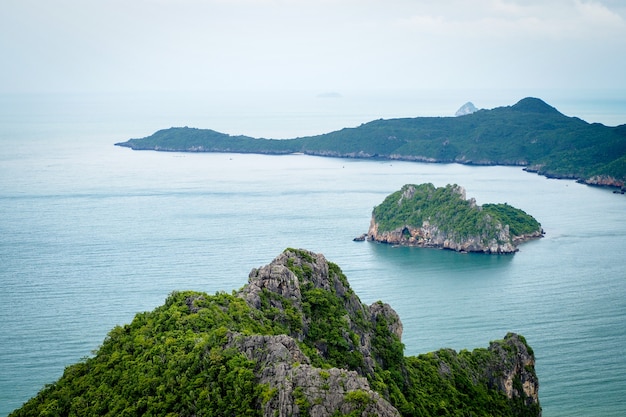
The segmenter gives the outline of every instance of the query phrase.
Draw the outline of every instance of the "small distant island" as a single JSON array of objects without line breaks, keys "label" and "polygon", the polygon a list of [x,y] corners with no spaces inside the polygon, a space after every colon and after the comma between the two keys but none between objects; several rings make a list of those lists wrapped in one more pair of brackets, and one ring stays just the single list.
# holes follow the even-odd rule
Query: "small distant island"
[{"label": "small distant island", "polygon": [[161,130],[147,137],[120,142],[114,145],[140,150],[187,152],[224,152],[270,154],[287,154],[300,153],[319,156],[351,158],[375,158],[436,163],[456,163],[472,165],[498,165],[521,166],[527,171],[553,178],[573,179],[586,184],[615,187],[626,190],[626,124],[610,127],[597,123],[588,123],[578,118],[566,116],[540,99],[528,97],[511,106],[477,110],[470,102],[462,107],[455,117],[424,117],[375,120],[353,128],[347,128],[320,135],[281,140],[256,138],[245,136],[233,136],[208,129],[172,128]]},{"label": "small distant island", "polygon": [[429,182],[421,185],[408,184],[390,195],[379,205],[374,208],[368,232],[354,240],[367,240],[397,245],[426,247],[448,249],[460,252],[477,252],[493,254],[515,253],[518,249],[516,245],[527,240],[542,237],[544,233],[539,222],[534,218],[523,211],[506,204],[491,204],[477,205],[475,199],[466,199],[466,192],[464,188],[456,184],[438,188]]}]

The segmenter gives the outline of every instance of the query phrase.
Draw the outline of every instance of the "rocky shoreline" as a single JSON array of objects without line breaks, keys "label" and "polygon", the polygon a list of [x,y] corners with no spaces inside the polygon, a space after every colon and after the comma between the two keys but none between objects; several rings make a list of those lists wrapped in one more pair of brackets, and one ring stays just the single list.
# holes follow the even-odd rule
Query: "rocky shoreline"
[{"label": "rocky shoreline", "polygon": [[215,153],[247,153],[267,155],[282,155],[299,154],[332,158],[367,159],[378,159],[382,160],[442,164],[458,163],[462,165],[475,166],[514,166],[521,167],[524,171],[552,179],[573,180],[581,184],[592,186],[606,187],[614,189],[614,193],[626,194],[626,181],[608,175],[598,175],[587,178],[574,174],[559,174],[545,170],[537,166],[531,166],[524,160],[514,162],[506,161],[456,159],[440,159],[418,155],[382,154],[374,154],[361,151],[355,152],[346,152],[314,150],[306,150],[295,152],[288,150],[284,151],[276,150],[260,150],[246,151],[234,148],[194,146],[181,148],[177,147],[157,146],[143,146],[139,143],[127,141],[113,144],[117,146],[126,147],[136,151],[147,150],[162,152]]},{"label": "rocky shoreline", "polygon": [[626,193],[626,182],[610,175],[596,175],[586,178],[581,177],[574,174],[559,174],[544,170],[538,166],[526,166],[523,170],[530,173],[534,173],[551,179],[574,180],[578,183],[593,186],[613,188],[620,189],[615,192],[623,194]]},{"label": "rocky shoreline", "polygon": [[[533,218],[522,211],[506,204],[479,206],[474,199],[467,200],[464,188],[457,185],[436,188],[431,184],[412,185],[407,184],[399,191],[388,196],[382,204],[374,208],[367,233],[353,239],[355,241],[371,241],[400,246],[410,246],[453,250],[459,252],[474,252],[490,254],[510,254],[518,251],[518,245],[526,241],[543,237],[545,233],[540,224]],[[520,227],[520,219],[525,217],[530,226]]]},{"label": "rocky shoreline", "polygon": [[114,144],[133,149],[178,152],[224,152],[281,155],[297,153],[326,157],[412,161],[426,163],[455,163],[478,166],[518,166],[529,172],[551,178],[575,180],[584,184],[617,188],[626,192],[625,148],[626,140],[626,125],[610,127],[599,124],[589,124],[578,118],[566,116],[539,98],[527,97],[513,105],[469,112],[461,111],[461,117],[421,117],[372,120],[357,127],[343,129],[319,135],[279,140],[230,135],[209,129],[174,127],[160,130],[149,136]]},{"label": "rocky shoreline", "polygon": [[[407,246],[453,250],[461,253],[476,252],[491,254],[511,254],[519,251],[518,245],[528,241],[538,239],[544,237],[545,231],[541,230],[531,234],[527,234],[512,237],[512,243],[508,243],[501,244],[495,241],[487,245],[479,243],[480,237],[473,237],[461,242],[456,242],[446,237],[445,234],[438,234],[432,227],[428,226],[420,228],[409,227],[399,228],[389,232],[378,233],[378,226],[374,223],[368,232],[354,238],[353,241],[357,242],[364,241],[369,241],[400,246]],[[407,237],[407,232],[411,236]]]}]

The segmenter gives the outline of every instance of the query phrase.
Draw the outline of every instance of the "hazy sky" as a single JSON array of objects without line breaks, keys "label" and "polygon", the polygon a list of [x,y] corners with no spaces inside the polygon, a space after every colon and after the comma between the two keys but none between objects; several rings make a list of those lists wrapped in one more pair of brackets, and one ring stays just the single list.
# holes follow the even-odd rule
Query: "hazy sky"
[{"label": "hazy sky", "polygon": [[626,0],[214,0],[0,0],[0,92],[57,91],[306,90],[339,91],[359,89],[482,88],[550,88],[585,89],[626,88]]}]

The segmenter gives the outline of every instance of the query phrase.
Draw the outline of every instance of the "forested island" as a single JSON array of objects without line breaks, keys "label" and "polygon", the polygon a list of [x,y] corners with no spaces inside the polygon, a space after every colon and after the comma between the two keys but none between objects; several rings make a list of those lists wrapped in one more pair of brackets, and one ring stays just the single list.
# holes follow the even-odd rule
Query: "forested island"
[{"label": "forested island", "polygon": [[470,415],[541,416],[534,353],[523,337],[513,333],[473,351],[444,349],[415,356],[404,356],[401,319],[390,306],[379,301],[367,306],[354,293],[341,269],[322,255],[300,249],[287,249],[268,265],[252,270],[245,286],[231,294],[219,291],[213,295],[191,291],[173,292],[163,305],[150,312],[138,313],[131,323],[113,328],[93,356],[66,368],[63,376],[9,416],[366,416],[466,416]]},{"label": "forested island", "polygon": [[516,252],[518,244],[527,240],[544,236],[541,225],[537,220],[523,211],[507,204],[491,204],[477,205],[475,199],[466,199],[466,192],[464,188],[455,184],[437,188],[431,183],[417,185],[408,184],[390,195],[379,205],[374,208],[368,233],[354,240],[368,240],[398,245],[427,247],[449,249],[461,252],[478,252],[496,254]]},{"label": "forested island", "polygon": [[115,145],[140,150],[191,152],[223,152],[277,154],[300,153],[332,157],[373,158],[440,163],[455,163],[479,165],[512,165],[553,178],[574,179],[587,184],[611,186],[624,188],[626,183],[626,124],[611,128],[598,123],[591,124],[575,117],[568,117],[538,98],[524,98],[514,105],[480,110],[457,117],[423,117],[374,120],[354,128],[347,128],[320,135],[281,140],[234,136],[207,129],[185,128],[172,128],[161,130],[145,138],[128,140]]}]

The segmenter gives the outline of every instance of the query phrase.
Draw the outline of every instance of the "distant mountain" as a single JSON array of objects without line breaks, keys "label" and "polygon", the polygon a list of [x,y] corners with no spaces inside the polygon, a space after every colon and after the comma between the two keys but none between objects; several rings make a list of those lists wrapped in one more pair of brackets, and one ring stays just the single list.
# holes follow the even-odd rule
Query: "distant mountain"
[{"label": "distant mountain", "polygon": [[468,102],[459,108],[455,114],[455,116],[462,116],[474,113],[474,112],[478,111],[478,110],[472,102]]},{"label": "distant mountain", "polygon": [[172,128],[159,131],[150,136],[115,144],[137,150],[193,152],[229,152],[275,154],[301,153],[331,157],[376,158],[425,162],[436,162],[481,165],[508,165],[523,166],[528,171],[554,178],[575,179],[588,184],[623,187],[626,182],[626,125],[608,127],[598,123],[590,124],[576,117],[568,117],[538,98],[524,98],[514,105],[486,110],[482,109],[462,117],[423,117],[374,120],[354,128],[347,128],[320,135],[283,140],[260,139],[244,136],[232,136],[214,131],[190,128]]}]

